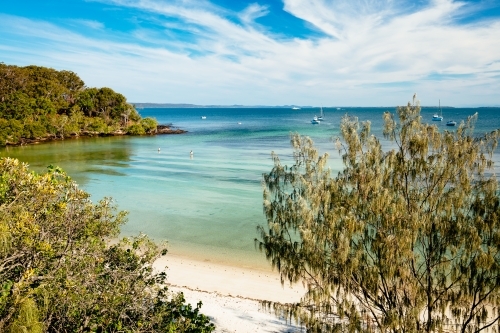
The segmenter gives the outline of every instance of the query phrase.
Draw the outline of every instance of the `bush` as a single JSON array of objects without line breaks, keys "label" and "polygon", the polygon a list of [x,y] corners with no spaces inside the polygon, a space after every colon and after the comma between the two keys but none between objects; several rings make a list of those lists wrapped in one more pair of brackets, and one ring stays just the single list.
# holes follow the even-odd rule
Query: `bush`
[{"label": "bush", "polygon": [[194,309],[186,303],[182,294],[171,294],[165,286],[165,273],[153,274],[152,263],[167,252],[165,247],[156,245],[144,235],[122,240],[111,246],[106,245],[119,234],[119,228],[125,221],[126,212],[117,212],[111,200],[106,198],[94,205],[89,199],[89,194],[83,191],[60,169],[51,167],[48,173],[41,175],[30,172],[27,166],[14,159],[4,158],[0,160],[0,276],[0,332],[133,332],[210,332],[214,330],[214,326],[205,315],[199,313],[201,303]]},{"label": "bush", "polygon": [[158,122],[153,118],[148,117],[143,119],[142,119],[140,123],[146,133],[150,134],[155,133],[158,125]]},{"label": "bush", "polygon": [[127,129],[127,133],[131,135],[143,135],[147,133],[141,124],[132,124],[134,125],[130,125]]},{"label": "bush", "polygon": [[36,121],[31,121],[33,122],[27,122],[24,126],[23,133],[23,137],[29,138],[31,139],[40,138],[46,135],[47,131],[47,129],[41,123]]},{"label": "bush", "polygon": [[108,127],[104,120],[101,118],[97,117],[93,117],[91,118],[87,118],[90,120],[88,126],[87,124],[87,129],[90,131],[102,133],[108,133]]}]

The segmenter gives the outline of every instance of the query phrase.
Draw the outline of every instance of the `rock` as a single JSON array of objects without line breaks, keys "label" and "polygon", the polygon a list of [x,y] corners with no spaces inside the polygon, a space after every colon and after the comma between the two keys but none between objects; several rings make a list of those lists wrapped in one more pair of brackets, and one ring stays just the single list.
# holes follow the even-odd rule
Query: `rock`
[{"label": "rock", "polygon": [[[82,137],[92,137],[99,136],[103,137],[112,136],[119,136],[128,135],[124,130],[120,129],[113,132],[108,133],[104,133],[93,131],[83,130],[79,132],[68,133],[65,137],[60,137],[55,135],[49,134],[47,136],[38,138],[31,139],[27,138],[22,138],[17,142],[10,142],[8,141],[4,144],[7,146],[14,146],[35,144],[45,142],[61,140],[68,139],[74,139]],[[178,128],[174,128],[171,124],[167,125],[158,125],[156,131],[147,135],[168,134],[180,134],[187,133],[187,131]]]},{"label": "rock", "polygon": [[187,131],[177,128],[172,128],[171,125],[158,125],[157,128],[156,134],[179,134],[186,133]]}]

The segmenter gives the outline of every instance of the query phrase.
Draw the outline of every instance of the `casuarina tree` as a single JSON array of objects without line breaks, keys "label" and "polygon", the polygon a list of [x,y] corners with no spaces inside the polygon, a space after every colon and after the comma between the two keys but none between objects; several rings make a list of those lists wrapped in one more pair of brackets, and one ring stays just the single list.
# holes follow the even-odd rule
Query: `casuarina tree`
[{"label": "casuarina tree", "polygon": [[334,177],[328,167],[328,154],[319,155],[311,139],[294,134],[291,138],[295,158],[291,166],[283,165],[273,153],[274,167],[264,178],[264,210],[268,225],[259,227],[260,236],[256,243],[281,275],[283,281],[306,283],[307,292],[298,304],[286,305],[274,304],[274,309],[297,319],[312,332],[462,332],[499,331],[500,269],[500,205],[498,183],[493,171],[492,155],[497,145],[499,131],[474,136],[473,130],[477,114],[468,118],[451,132],[422,122],[420,105],[415,99],[406,106],[397,108],[396,114],[384,113],[384,136],[390,143],[383,148],[380,141],[370,133],[370,122],[359,122],[357,118],[346,115],[341,121],[340,134],[335,143],[343,163],[343,169]]}]

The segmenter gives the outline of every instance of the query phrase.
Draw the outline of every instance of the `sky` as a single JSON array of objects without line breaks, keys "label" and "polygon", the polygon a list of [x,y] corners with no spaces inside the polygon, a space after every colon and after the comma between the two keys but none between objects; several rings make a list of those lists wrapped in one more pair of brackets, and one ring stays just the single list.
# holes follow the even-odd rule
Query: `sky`
[{"label": "sky", "polygon": [[76,72],[88,87],[109,87],[125,96],[129,102],[182,103],[206,105],[390,106],[405,105],[415,92],[422,105],[473,106],[500,106],[500,0],[215,0],[0,0],[0,62],[18,66],[37,65]]}]

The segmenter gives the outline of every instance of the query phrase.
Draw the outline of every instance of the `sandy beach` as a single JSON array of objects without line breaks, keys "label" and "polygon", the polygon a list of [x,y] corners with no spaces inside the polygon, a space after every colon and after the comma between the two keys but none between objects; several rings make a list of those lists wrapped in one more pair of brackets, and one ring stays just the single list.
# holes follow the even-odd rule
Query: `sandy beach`
[{"label": "sandy beach", "polygon": [[283,303],[297,303],[306,290],[301,284],[291,286],[287,283],[281,285],[278,273],[271,270],[253,269],[244,268],[197,260],[170,253],[155,263],[155,269],[166,270],[171,291],[182,291],[187,301],[194,305],[199,301],[203,303],[202,312],[210,317],[217,327],[216,332],[300,332],[301,328],[296,325],[288,323],[265,310],[261,309],[259,301],[264,300]]}]

